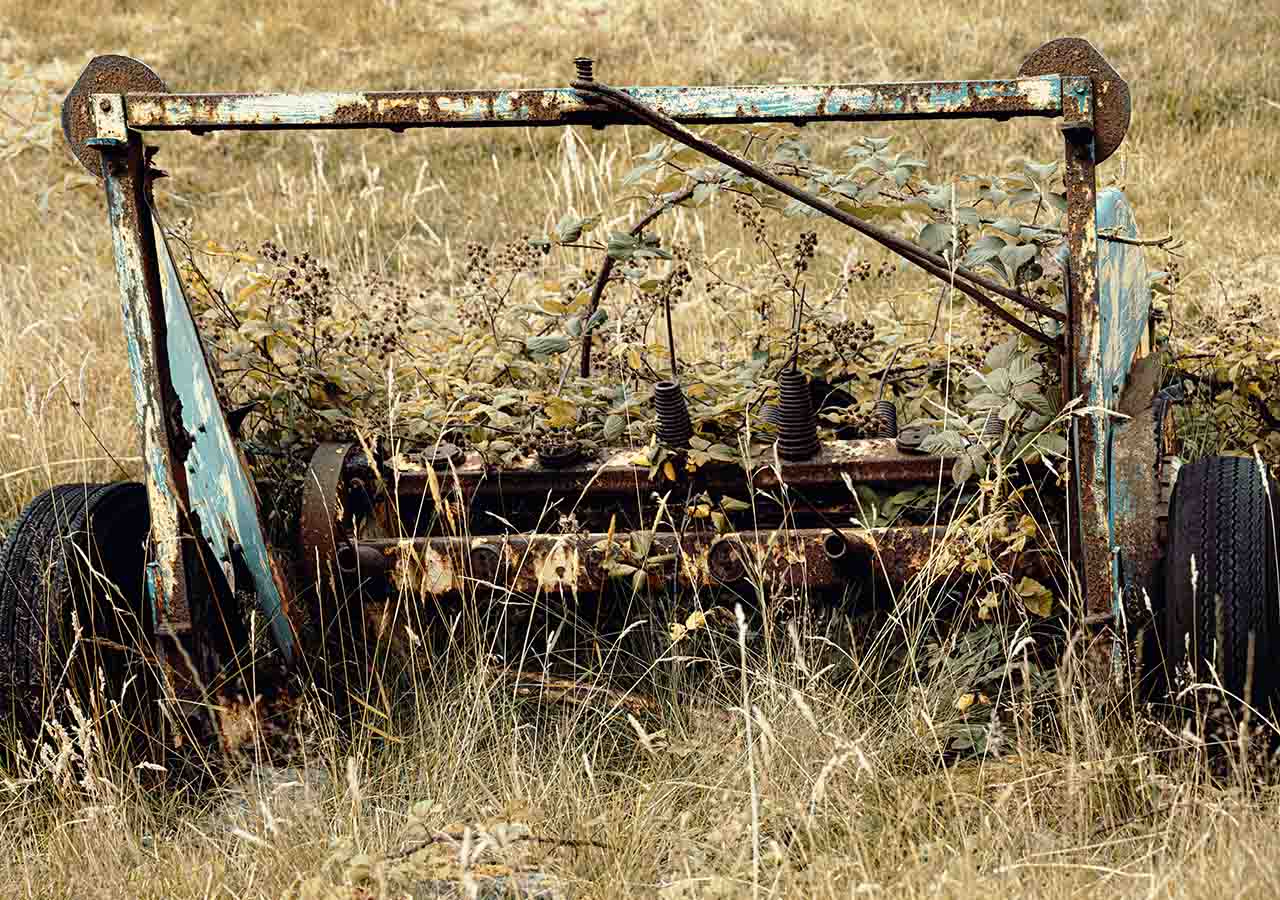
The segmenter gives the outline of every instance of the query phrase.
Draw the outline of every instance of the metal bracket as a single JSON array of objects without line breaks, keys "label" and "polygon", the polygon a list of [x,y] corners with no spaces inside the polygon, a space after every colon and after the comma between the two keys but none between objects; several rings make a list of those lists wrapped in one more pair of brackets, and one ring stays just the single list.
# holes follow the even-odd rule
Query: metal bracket
[{"label": "metal bracket", "polygon": [[1092,79],[1084,76],[1072,76],[1063,79],[1063,115],[1059,125],[1060,130],[1066,133],[1094,132],[1094,105]]},{"label": "metal bracket", "polygon": [[105,141],[113,141],[123,145],[127,140],[127,128],[123,94],[95,94],[90,96],[90,109],[92,114],[96,136],[90,139],[94,146],[102,146]]}]

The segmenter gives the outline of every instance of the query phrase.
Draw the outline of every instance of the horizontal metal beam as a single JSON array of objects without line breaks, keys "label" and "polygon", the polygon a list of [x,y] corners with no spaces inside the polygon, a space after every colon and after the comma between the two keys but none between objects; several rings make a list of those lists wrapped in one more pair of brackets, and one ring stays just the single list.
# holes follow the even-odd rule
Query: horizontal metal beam
[{"label": "horizontal metal beam", "polygon": [[[127,126],[140,131],[184,130],[198,132],[219,130],[404,128],[487,126],[539,126],[631,124],[631,118],[602,107],[569,88],[509,90],[300,93],[130,93],[125,96]],[[880,84],[657,87],[630,87],[620,89],[685,124],[899,120],[925,118],[1006,118],[1020,116],[1058,117],[1062,115],[1062,83],[1057,74],[1004,80],[888,83]]]},{"label": "horizontal metal beam", "polygon": [[[752,490],[777,491],[783,483],[799,491],[843,490],[843,479],[846,475],[856,484],[916,484],[949,483],[953,458],[902,452],[891,437],[825,441],[817,454],[808,460],[784,463],[780,480],[771,452],[753,460],[751,478],[736,464],[709,464],[688,479],[699,490],[709,490],[716,494],[746,494]],[[545,499],[549,495],[576,497],[589,489],[592,496],[614,495],[625,497],[646,496],[669,482],[650,480],[649,466],[638,461],[635,449],[613,448],[567,466],[546,466],[534,458],[495,472],[478,452],[467,453],[452,470],[442,471],[441,480],[447,489],[459,485],[468,499],[502,495],[510,497],[522,495]],[[400,496],[426,494],[429,484],[426,468],[410,459],[397,460],[396,483]]]},{"label": "horizontal metal beam", "polygon": [[772,590],[781,588],[798,593],[842,587],[851,582],[878,579],[901,585],[925,570],[946,529],[925,526],[867,529],[796,529],[745,531],[722,535],[709,532],[680,536],[670,533],[646,533],[638,545],[636,535],[603,533],[568,535],[511,535],[363,541],[340,549],[337,558],[341,577],[348,591],[360,586],[366,594],[376,581],[404,595],[426,597],[468,593],[494,588],[528,596],[552,593],[591,594],[600,592],[611,580],[624,587],[661,586],[708,587],[762,582]]}]

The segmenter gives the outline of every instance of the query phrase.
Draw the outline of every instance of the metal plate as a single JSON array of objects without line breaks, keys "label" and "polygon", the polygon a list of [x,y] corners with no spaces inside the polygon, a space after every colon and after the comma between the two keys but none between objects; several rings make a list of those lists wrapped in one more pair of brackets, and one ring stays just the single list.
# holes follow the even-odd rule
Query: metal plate
[{"label": "metal plate", "polygon": [[1112,155],[1122,142],[1128,129],[1131,116],[1131,104],[1129,87],[1125,81],[1098,51],[1086,40],[1079,38],[1059,38],[1042,45],[1025,60],[1019,70],[1019,76],[1064,75],[1090,76],[1093,80],[1095,101],[1094,131],[1095,137],[1095,160],[1100,163]]},{"label": "metal plate", "polygon": [[101,178],[101,153],[85,143],[95,135],[94,116],[89,106],[91,95],[96,93],[167,92],[167,87],[157,74],[143,63],[123,55],[106,55],[96,57],[88,64],[62,103],[61,121],[62,129],[70,150],[82,165],[96,177]]}]

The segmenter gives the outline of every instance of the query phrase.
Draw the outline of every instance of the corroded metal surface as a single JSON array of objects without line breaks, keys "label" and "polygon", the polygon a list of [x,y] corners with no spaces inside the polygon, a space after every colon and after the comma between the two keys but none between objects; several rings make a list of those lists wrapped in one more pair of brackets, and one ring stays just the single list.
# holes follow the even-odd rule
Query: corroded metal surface
[{"label": "corroded metal surface", "polygon": [[[711,463],[683,477],[680,490],[709,491],[714,495],[745,496],[752,491],[778,494],[783,483],[808,495],[828,494],[823,499],[835,505],[854,502],[842,482],[845,475],[853,482],[878,485],[949,482],[952,459],[900,452],[893,439],[864,439],[826,442],[812,459],[785,464],[781,481],[771,453],[753,460],[750,477],[739,465]],[[598,457],[563,467],[549,467],[532,458],[500,471],[487,465],[479,453],[472,452],[443,479],[444,486],[472,502],[524,496],[537,497],[540,509],[549,497],[566,499],[573,508],[589,492],[592,505],[607,508],[611,502],[635,506],[639,499],[672,488],[671,482],[651,480],[649,466],[632,450],[606,450]],[[399,498],[431,497],[427,469],[403,462],[395,474]],[[361,455],[358,464],[366,466]]]},{"label": "corroded metal surface", "polygon": [[347,531],[344,525],[347,516],[343,475],[344,469],[355,448],[352,443],[324,442],[319,445],[313,455],[304,478],[299,524],[298,545],[300,568],[309,582],[320,583],[337,571],[337,548],[346,539],[342,537]]},{"label": "corroded metal surface", "polygon": [[173,396],[164,317],[152,222],[145,197],[143,150],[140,139],[135,134],[122,146],[101,154],[117,274],[121,290],[124,333],[140,433],[152,521],[153,558],[148,567],[148,585],[158,632],[165,633],[186,632],[190,627],[185,566],[180,540],[180,509],[185,500],[185,471],[180,461],[180,448],[173,445],[168,428],[168,415]]},{"label": "corroded metal surface", "polygon": [[[635,120],[584,101],[576,91],[560,88],[503,91],[491,90],[320,93],[298,94],[233,93],[170,94],[151,88],[127,97],[128,124],[136,130],[229,130],[274,129],[540,126],[632,124]],[[623,90],[686,124],[914,119],[934,116],[969,117],[1055,116],[1061,111],[1060,81],[1051,74],[1010,80],[828,85],[628,87]]]},{"label": "corroded metal surface", "polygon": [[[1108,492],[1109,542],[1116,550],[1112,563],[1112,579],[1117,588],[1112,610],[1120,616],[1120,603],[1126,593],[1142,603],[1142,593],[1155,598],[1155,567],[1161,551],[1158,532],[1161,498],[1160,469],[1165,451],[1159,446],[1163,422],[1155,422],[1154,400],[1161,385],[1162,365],[1156,354],[1140,358],[1149,329],[1152,298],[1143,248],[1115,241],[1100,241],[1098,251],[1098,311],[1100,342],[1100,366],[1096,379],[1101,397],[1108,398],[1120,415],[1109,418],[1106,450]],[[1133,210],[1118,189],[1099,191],[1096,221],[1099,233],[1137,239],[1138,231]]]},{"label": "corroded metal surface", "polygon": [[1089,76],[1093,81],[1095,146],[1095,160],[1100,163],[1110,157],[1120,145],[1127,132],[1131,117],[1130,91],[1126,82],[1097,50],[1088,41],[1078,38],[1060,38],[1042,45],[1025,60],[1018,75],[1027,76],[1054,74],[1062,76]]},{"label": "corroded metal surface", "polygon": [[1073,524],[1071,555],[1080,578],[1089,613],[1108,613],[1113,607],[1116,596],[1108,506],[1107,419],[1114,399],[1104,395],[1099,375],[1102,367],[1102,336],[1098,302],[1096,176],[1093,134],[1087,130],[1064,130],[1066,164],[1063,177],[1067,200],[1067,268],[1068,322],[1064,397],[1081,400],[1084,409],[1070,421],[1072,467],[1070,487]]},{"label": "corroded metal surface", "polygon": [[196,534],[205,541],[220,567],[231,592],[253,595],[287,663],[293,657],[295,640],[288,616],[290,589],[269,546],[262,526],[259,501],[245,462],[233,439],[215,389],[212,373],[192,317],[179,273],[165,242],[160,224],[153,224],[160,272],[161,299],[169,376],[173,386],[173,401],[168,418],[172,442],[180,448],[174,459],[186,469],[186,511]]},{"label": "corroded metal surface", "polygon": [[164,92],[168,89],[158,75],[143,63],[128,57],[119,55],[97,56],[87,65],[63,101],[61,113],[61,126],[69,148],[78,161],[95,176],[102,177],[102,164],[100,153],[85,142],[97,135],[91,101],[92,94],[121,94],[133,92]]},{"label": "corroded metal surface", "polygon": [[646,553],[636,556],[631,534],[521,535],[362,541],[355,545],[361,578],[385,578],[390,588],[403,594],[425,597],[464,593],[494,587],[532,596],[552,593],[595,594],[613,580],[625,588],[638,570],[650,588],[678,585],[694,589],[759,580],[796,589],[822,590],[842,587],[851,581],[878,578],[894,584],[903,584],[929,567],[934,548],[943,539],[944,529],[923,527],[841,530],[849,551],[833,559],[829,551],[831,529],[796,529],[777,531],[743,531],[721,536],[711,532],[682,536],[669,533],[645,535]]}]

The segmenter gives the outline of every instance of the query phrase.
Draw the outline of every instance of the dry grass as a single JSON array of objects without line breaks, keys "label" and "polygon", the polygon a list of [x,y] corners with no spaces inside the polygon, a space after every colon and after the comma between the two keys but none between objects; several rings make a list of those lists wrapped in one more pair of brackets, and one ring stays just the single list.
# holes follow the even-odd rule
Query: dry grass
[{"label": "dry grass", "polygon": [[[0,799],[0,883],[14,896],[271,896],[357,881],[370,892],[404,890],[406,862],[422,873],[476,851],[479,861],[536,862],[582,895],[790,895],[1276,896],[1280,888],[1271,860],[1278,801],[1243,774],[1210,786],[1192,765],[1154,753],[1133,721],[1100,720],[1066,671],[1048,734],[1026,722],[1003,736],[1010,756],[986,767],[939,771],[938,742],[958,717],[948,684],[888,684],[864,671],[836,687],[806,670],[800,653],[785,668],[739,657],[746,688],[710,687],[705,707],[754,709],[749,717],[680,706],[633,725],[613,703],[543,707],[476,670],[446,685],[420,684],[414,708],[391,724],[391,747],[326,741],[321,721],[310,751],[330,780],[311,789],[279,786],[233,830],[206,809],[158,801],[125,779],[70,781],[55,775],[57,759],[12,767]],[[73,16],[32,0],[7,0],[0,21],[0,172],[10,208],[0,231],[0,523],[51,482],[120,477],[115,460],[133,475],[136,440],[101,193],[63,150],[55,126],[58,99],[93,53],[124,52],[149,62],[174,89],[392,88],[563,84],[576,54],[595,55],[601,77],[623,84],[1007,76],[1039,42],[1064,34],[1089,35],[1132,84],[1135,125],[1103,178],[1126,185],[1147,231],[1175,230],[1187,240],[1188,292],[1213,297],[1280,272],[1280,3],[1086,1],[1075,7],[979,0],[963,4],[824,4],[795,0],[754,8],[668,3],[378,3],[358,11],[339,3],[79,4]],[[320,253],[340,268],[431,272],[467,240],[540,230],[569,206],[592,213],[639,133],[563,135],[514,131],[403,135],[164,137],[161,203],[225,242],[273,239]],[[959,171],[997,170],[1011,156],[1053,156],[1051,127],[1021,123],[902,127],[940,166]],[[481,837],[390,861],[423,821],[431,829],[480,828]],[[505,841],[500,823],[520,823],[538,836],[590,838],[610,848],[558,848],[506,835],[504,850],[477,846]],[[710,245],[740,239],[734,228],[698,235]]]}]

